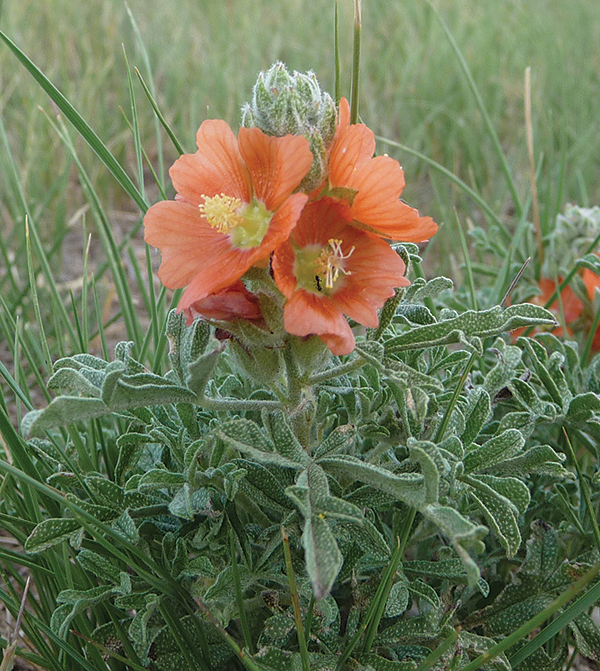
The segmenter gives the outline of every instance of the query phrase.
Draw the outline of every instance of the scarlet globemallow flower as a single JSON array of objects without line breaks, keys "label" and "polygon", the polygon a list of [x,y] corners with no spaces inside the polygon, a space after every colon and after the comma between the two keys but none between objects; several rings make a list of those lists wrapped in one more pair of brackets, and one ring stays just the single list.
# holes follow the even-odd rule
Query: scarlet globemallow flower
[{"label": "scarlet globemallow flower", "polygon": [[262,320],[262,314],[259,300],[257,296],[248,291],[242,281],[239,280],[222,291],[194,302],[190,307],[184,310],[188,326],[196,316],[219,321],[233,321],[237,319],[243,319],[251,321]]},{"label": "scarlet globemallow flower", "polygon": [[169,170],[177,195],[175,201],[161,201],[148,210],[144,220],[146,242],[162,250],[162,261],[158,274],[165,287],[173,289],[187,287],[178,306],[179,311],[187,310],[191,305],[232,285],[254,264],[267,263],[270,253],[287,238],[296,224],[308,196],[302,193],[292,194],[310,168],[313,160],[308,141],[300,136],[269,137],[257,128],[241,128],[237,139],[225,121],[209,119],[201,125],[196,138],[198,149],[196,153],[182,155]]},{"label": "scarlet globemallow flower", "polygon": [[356,226],[386,238],[407,242],[422,242],[431,238],[439,228],[430,217],[421,217],[416,209],[412,208],[399,199],[405,185],[403,170],[397,161],[386,155],[374,157],[375,139],[373,132],[364,124],[350,124],[350,111],[348,101],[342,97],[339,107],[339,117],[336,134],[329,156],[328,181],[318,192],[336,198],[342,204],[344,216]]},{"label": "scarlet globemallow flower", "polygon": [[326,197],[306,205],[298,222],[289,239],[278,248],[273,255],[272,266],[276,284],[287,299],[284,308],[284,327],[288,333],[299,336],[318,335],[335,355],[349,354],[355,347],[354,336],[344,314],[359,323],[371,328],[377,327],[379,322],[377,311],[394,292],[395,287],[410,285],[409,281],[404,277],[405,265],[398,255],[382,239],[351,226],[340,213],[339,204]]}]

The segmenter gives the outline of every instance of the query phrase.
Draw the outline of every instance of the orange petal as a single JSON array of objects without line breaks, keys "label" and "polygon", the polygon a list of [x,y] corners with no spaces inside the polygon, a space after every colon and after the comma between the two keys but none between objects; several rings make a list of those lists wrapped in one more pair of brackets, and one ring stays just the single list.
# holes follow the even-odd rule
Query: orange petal
[{"label": "orange petal", "polygon": [[313,156],[306,138],[299,136],[269,137],[257,127],[253,128],[241,128],[238,137],[240,152],[250,172],[255,197],[264,203],[268,210],[272,212],[276,210],[300,183],[312,165]]},{"label": "orange petal", "polygon": [[315,334],[322,337],[329,348],[329,343],[324,338],[328,338],[336,350],[331,349],[334,354],[349,354],[354,348],[354,336],[346,320],[342,314],[328,298],[323,296],[317,296],[303,290],[297,290],[284,307],[284,326],[287,332],[293,335],[304,336]]},{"label": "orange petal", "polygon": [[162,201],[152,206],[144,217],[144,237],[147,243],[161,250],[162,262],[158,274],[164,285],[172,289],[181,288],[188,284],[197,273],[198,266],[206,256],[207,249],[218,249],[229,245],[227,238],[208,226],[201,216],[198,209],[183,201]]},{"label": "orange petal", "polygon": [[198,209],[187,203],[179,201],[162,201],[152,206],[148,211],[144,220],[146,242],[161,249],[162,261],[158,275],[164,285],[170,288],[181,288],[188,285],[179,305],[180,311],[189,308],[191,304],[225,288],[240,278],[263,254],[259,248],[247,251],[233,248],[229,238],[210,227],[200,214]]},{"label": "orange petal", "polygon": [[338,118],[337,129],[342,130],[346,129],[350,123],[350,108],[348,100],[344,97],[342,97],[339,103]]},{"label": "orange petal", "polygon": [[595,290],[600,288],[600,277],[588,268],[583,268],[582,278],[584,283],[590,300],[594,300]]},{"label": "orange petal", "polygon": [[299,219],[308,198],[307,194],[297,193],[288,198],[278,210],[274,214],[266,234],[260,246],[262,255],[268,254],[290,237],[290,234],[296,225]]},{"label": "orange petal", "polygon": [[297,279],[294,273],[294,269],[295,257],[294,250],[289,240],[278,247],[273,254],[272,263],[273,274],[276,285],[286,298],[290,299],[297,286]]},{"label": "orange petal", "polygon": [[334,142],[329,161],[329,182],[332,187],[342,187],[349,186],[354,171],[360,166],[371,159],[375,150],[375,141],[373,132],[363,124],[357,124],[340,131]]},{"label": "orange petal", "polygon": [[196,135],[198,150],[195,154],[185,154],[176,161],[169,171],[175,189],[184,199],[196,206],[204,202],[204,197],[225,194],[249,202],[251,198],[249,175],[241,157],[235,135],[226,122],[219,120],[206,120],[201,126]]},{"label": "orange petal", "polygon": [[354,320],[370,328],[376,328],[379,322],[377,310],[381,308],[387,299],[394,295],[395,288],[410,285],[409,280],[404,276],[405,266],[400,257],[383,240],[351,228],[352,233],[345,232],[344,237],[345,245],[354,246],[355,250],[349,258],[345,268],[351,273],[345,277],[339,289],[330,298],[340,310]]}]

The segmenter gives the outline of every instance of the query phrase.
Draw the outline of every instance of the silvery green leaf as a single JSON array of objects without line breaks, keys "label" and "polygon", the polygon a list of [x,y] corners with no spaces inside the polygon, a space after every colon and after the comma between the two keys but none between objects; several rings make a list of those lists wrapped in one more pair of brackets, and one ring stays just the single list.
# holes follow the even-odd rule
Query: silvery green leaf
[{"label": "silvery green leaf", "polygon": [[467,450],[473,442],[479,435],[490,413],[491,407],[491,402],[489,394],[483,388],[479,387],[474,390],[470,395],[468,401],[468,407],[465,414],[465,429],[460,439]]},{"label": "silvery green leaf", "polygon": [[571,401],[568,407],[567,416],[568,420],[574,423],[584,422],[592,418],[596,413],[600,412],[600,396],[592,392],[587,392],[575,396]]},{"label": "silvery green leaf", "polygon": [[246,474],[248,472],[244,469],[236,469],[225,474],[223,482],[225,494],[230,501],[234,500],[238,491],[240,481]]},{"label": "silvery green leaf", "polygon": [[100,397],[100,388],[104,379],[104,373],[99,371],[93,371],[97,379],[97,384],[95,384],[86,376],[77,370],[67,367],[61,367],[49,379],[47,385],[49,389],[57,389],[70,394],[80,394],[86,397],[91,397],[96,398]]},{"label": "silvery green leaf", "polygon": [[419,508],[425,497],[424,475],[413,473],[407,473],[397,474],[378,466],[365,462],[349,455],[338,455],[321,458],[318,462],[325,467],[340,472],[357,480],[363,482],[383,491],[391,494],[399,500]]},{"label": "silvery green leaf", "polygon": [[[519,338],[518,342],[527,350],[535,371],[548,392],[553,402],[564,411],[568,408],[572,395],[566,384],[566,380],[562,374],[561,386],[560,390],[547,368],[547,363],[543,358],[539,350],[542,350],[545,356],[546,353],[542,345],[529,338]],[[555,352],[555,363],[557,355],[561,360],[558,367],[554,365],[555,375],[560,369],[559,367],[565,358]]]},{"label": "silvery green leaf", "polygon": [[403,302],[399,305],[393,320],[396,323],[406,324],[410,326],[415,324],[422,325],[432,324],[437,321],[429,309],[423,305]]},{"label": "silvery green leaf", "polygon": [[423,496],[421,505],[429,505],[438,501],[440,475],[436,463],[426,450],[415,444],[409,444],[409,453],[411,461],[418,463],[424,479],[424,483]]},{"label": "silvery green leaf", "polygon": [[124,494],[123,489],[113,482],[104,477],[96,476],[86,476],[85,481],[89,488],[93,492],[103,505],[105,505],[112,509],[121,509],[124,501]]},{"label": "silvery green leaf", "polygon": [[81,500],[71,493],[67,493],[65,498],[87,513],[100,521],[105,521],[113,519],[118,516],[120,511],[116,511],[114,508],[106,506],[92,504],[86,501]]},{"label": "silvery green leaf", "polygon": [[573,620],[570,624],[571,628],[575,635],[579,651],[586,657],[600,663],[600,630],[598,626],[588,614],[584,613]]},{"label": "silvery green leaf", "polygon": [[314,458],[319,459],[322,457],[349,449],[354,443],[356,436],[356,427],[351,424],[347,424],[336,427],[320,444],[314,452]]},{"label": "silvery green leaf", "polygon": [[484,387],[490,396],[494,397],[500,390],[506,386],[508,382],[516,376],[516,372],[521,363],[522,351],[520,348],[506,344],[500,337],[494,343],[494,350],[497,352],[498,360],[497,364],[489,371],[484,380]]},{"label": "silvery green leaf", "polygon": [[73,532],[79,529],[81,525],[77,520],[66,518],[50,518],[39,523],[27,539],[24,547],[27,552],[34,553],[39,553],[69,538]]},{"label": "silvery green leaf", "polygon": [[486,470],[495,465],[501,462],[509,459],[520,453],[526,441],[517,429],[509,429],[487,441],[481,446],[468,452],[464,459],[465,471],[467,473]]},{"label": "silvery green leaf", "polygon": [[334,536],[326,520],[318,516],[307,517],[302,538],[302,543],[305,549],[306,568],[312,583],[315,596],[318,600],[324,598],[330,591],[342,565],[342,556]]},{"label": "silvery green leaf", "polygon": [[410,596],[406,580],[402,578],[393,584],[388,596],[385,607],[384,616],[388,618],[398,616],[405,612],[408,606]]},{"label": "silvery green leaf", "polygon": [[472,491],[469,496],[477,504],[485,518],[487,523],[498,538],[501,544],[505,549],[509,558],[513,557],[519,549],[521,542],[521,537],[518,524],[515,518],[514,512],[507,499],[501,496],[491,496],[478,489],[477,492]]},{"label": "silvery green leaf", "polygon": [[[485,653],[497,643],[494,639],[477,635],[463,630],[459,633],[459,641],[465,650],[471,652],[475,657]],[[511,671],[512,668],[504,653],[501,653],[488,662],[488,666],[496,671]]]},{"label": "silvery green leaf", "polygon": [[559,477],[569,477],[570,473],[562,465],[566,459],[566,455],[555,452],[554,449],[547,445],[540,445],[534,447],[515,457],[496,464],[493,471],[497,475],[504,474],[521,476],[528,473],[533,473],[544,474]]},{"label": "silvery green leaf", "polygon": [[374,340],[379,340],[391,323],[404,294],[404,287],[400,288],[395,288],[394,295],[385,302],[379,314],[379,325],[373,335]]},{"label": "silvery green leaf", "polygon": [[289,459],[304,467],[308,464],[309,458],[307,453],[297,439],[292,429],[288,417],[280,410],[276,410],[272,412],[263,411],[262,416],[263,424],[277,452],[286,459]]},{"label": "silvery green leaf", "polygon": [[120,435],[117,439],[116,443],[119,450],[119,455],[115,472],[115,480],[122,483],[126,474],[132,469],[136,467],[145,445],[149,443],[155,442],[154,439],[146,434],[133,432]]},{"label": "silvery green leaf", "polygon": [[292,468],[296,470],[302,467],[296,462],[282,456],[276,451],[275,447],[267,436],[254,422],[244,419],[235,419],[219,425],[215,432],[226,444],[238,450],[245,456],[249,457],[254,461],[264,464],[272,464],[286,468]]},{"label": "silvery green leaf", "polygon": [[271,501],[285,508],[291,508],[290,500],[285,494],[285,489],[281,482],[264,466],[260,464],[247,459],[234,459],[233,463],[246,471],[246,481],[259,490]]},{"label": "silvery green leaf", "polygon": [[525,514],[529,506],[531,498],[529,489],[525,483],[518,479],[513,477],[498,477],[493,475],[483,474],[469,476],[469,482],[475,481],[485,485],[510,501],[516,508],[515,513]]},{"label": "silvery green leaf", "polygon": [[498,306],[482,312],[468,311],[456,317],[432,324],[414,328],[386,342],[386,352],[394,352],[417,348],[425,348],[464,341],[475,336],[481,338],[494,336],[524,326],[546,325],[551,326],[556,324],[553,314],[539,306],[531,304],[512,305],[504,309]]},{"label": "silvery green leaf", "polygon": [[82,549],[77,556],[77,561],[82,567],[93,575],[107,581],[116,584],[120,583],[120,571],[113,563],[104,557],[96,553],[86,549]]},{"label": "silvery green leaf", "polygon": [[416,579],[407,583],[408,590],[419,598],[419,600],[426,602],[433,610],[437,610],[441,607],[441,602],[439,597],[435,590],[428,584],[423,581]]},{"label": "silvery green leaf", "polygon": [[411,660],[393,661],[373,653],[372,653],[358,655],[361,665],[360,669],[364,671],[394,671],[415,671],[417,667],[414,661]]},{"label": "silvery green leaf", "polygon": [[210,351],[201,355],[194,361],[188,364],[187,369],[186,383],[189,389],[198,399],[204,396],[205,390],[221,354],[225,348],[225,344],[214,340],[211,347]]},{"label": "silvery green leaf", "polygon": [[53,366],[54,372],[64,367],[69,367],[77,370],[86,369],[84,368],[100,371],[105,370],[108,365],[107,361],[86,353],[81,353],[72,356],[61,358],[54,362]]},{"label": "silvery green leaf", "polygon": [[197,397],[189,390],[159,376],[149,373],[138,373],[124,376],[123,371],[112,371],[106,377],[102,390],[102,399],[112,410],[119,411],[137,407],[146,407],[154,405],[166,405],[172,403],[193,403]]},{"label": "silvery green leaf", "polygon": [[385,369],[386,376],[391,380],[396,381],[403,386],[407,386],[412,388],[417,387],[437,391],[443,391],[443,384],[438,379],[420,372],[414,368],[401,361],[386,357],[383,362]]},{"label": "silvery green leaf", "polygon": [[583,268],[587,268],[596,274],[600,276],[600,258],[594,253],[590,253],[581,258],[576,261],[576,265]]},{"label": "silvery green leaf", "polygon": [[457,559],[448,559],[437,561],[413,560],[403,563],[402,568],[403,572],[408,575],[412,575],[449,580],[456,583],[465,583],[467,575],[462,562]]},{"label": "silvery green leaf", "polygon": [[425,286],[419,288],[414,294],[413,299],[415,302],[422,301],[427,298],[435,297],[444,290],[451,289],[453,286],[453,281],[446,277],[440,276],[429,280]]},{"label": "silvery green leaf", "polygon": [[21,429],[24,435],[40,435],[49,429],[69,424],[74,422],[85,421],[112,414],[113,410],[106,405],[102,400],[95,398],[83,398],[67,396],[57,396],[45,409],[30,411],[24,416],[21,425]]},{"label": "silvery green leaf", "polygon": [[554,421],[556,417],[558,408],[554,403],[546,402],[539,398],[534,388],[527,382],[518,378],[516,378],[507,383],[507,387],[512,394],[513,398],[519,402],[525,409],[531,412],[536,416],[550,422]]},{"label": "silvery green leaf", "polygon": [[179,487],[185,483],[185,475],[169,471],[163,468],[159,469],[152,469],[143,474],[138,484],[139,491],[149,491],[174,487]]}]

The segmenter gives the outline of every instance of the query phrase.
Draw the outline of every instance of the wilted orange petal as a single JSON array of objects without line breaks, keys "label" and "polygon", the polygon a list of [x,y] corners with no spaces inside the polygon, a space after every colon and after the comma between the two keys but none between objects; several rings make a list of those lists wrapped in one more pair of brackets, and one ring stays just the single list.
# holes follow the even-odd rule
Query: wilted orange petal
[{"label": "wilted orange petal", "polygon": [[250,320],[260,319],[262,315],[258,298],[249,292],[241,281],[237,281],[231,286],[222,291],[195,302],[185,312],[188,326],[196,315],[209,319],[224,321],[231,321],[238,318]]},{"label": "wilted orange petal", "polygon": [[[561,291],[561,301],[565,322],[568,324],[574,321],[580,316],[583,311],[583,304],[569,285]],[[533,302],[543,305],[548,301],[557,288],[557,284],[552,280],[548,278],[542,278],[539,283],[540,289],[543,291],[541,296],[534,297]],[[558,299],[551,304],[549,309],[555,314],[559,314],[560,309]],[[558,277],[558,283],[562,282],[562,278]]]},{"label": "wilted orange petal", "polygon": [[241,128],[238,137],[240,152],[250,171],[255,197],[264,203],[269,211],[275,211],[300,183],[312,165],[313,157],[307,139],[301,136],[269,137],[256,127],[254,128]]},{"label": "wilted orange petal", "polygon": [[353,173],[358,167],[371,159],[375,150],[375,141],[373,132],[363,124],[355,124],[339,131],[330,154],[329,165],[329,180],[332,187],[342,187],[349,186]]},{"label": "wilted orange petal", "polygon": [[320,338],[334,355],[341,356],[350,354],[355,349],[355,339],[350,328],[349,333],[342,336],[331,334],[323,334],[319,336]]}]

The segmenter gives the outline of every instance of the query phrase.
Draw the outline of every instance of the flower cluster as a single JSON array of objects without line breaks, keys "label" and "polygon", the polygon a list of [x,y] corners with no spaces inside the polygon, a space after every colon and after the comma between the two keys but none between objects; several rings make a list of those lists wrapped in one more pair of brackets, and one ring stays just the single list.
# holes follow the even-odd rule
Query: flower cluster
[{"label": "flower cluster", "polygon": [[[224,120],[205,120],[196,136],[197,152],[180,156],[169,171],[177,195],[174,201],[159,201],[148,210],[144,221],[146,241],[163,253],[159,276],[166,288],[185,288],[178,307],[190,320],[197,315],[220,322],[238,319],[262,321],[260,297],[248,290],[243,278],[252,267],[268,268],[282,296],[285,332],[298,336],[318,335],[335,355],[349,354],[355,347],[354,335],[344,315],[371,329],[378,325],[378,311],[398,287],[408,285],[404,263],[386,241],[420,242],[428,240],[437,230],[437,225],[400,200],[405,181],[399,163],[387,156],[374,157],[375,145],[374,133],[363,124],[351,124],[348,102],[342,98],[331,123],[331,99],[320,91],[313,74],[289,76],[281,64],[275,65],[267,75],[261,74],[254,96],[254,110],[247,111],[237,138]],[[275,125],[272,114],[282,117]],[[269,103],[260,109],[262,99]]]}]

